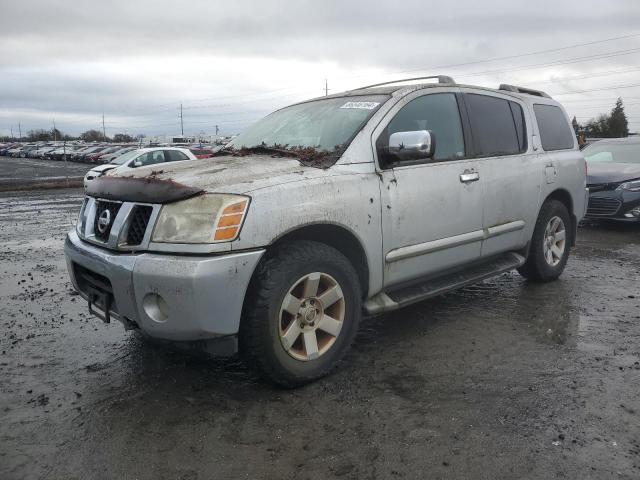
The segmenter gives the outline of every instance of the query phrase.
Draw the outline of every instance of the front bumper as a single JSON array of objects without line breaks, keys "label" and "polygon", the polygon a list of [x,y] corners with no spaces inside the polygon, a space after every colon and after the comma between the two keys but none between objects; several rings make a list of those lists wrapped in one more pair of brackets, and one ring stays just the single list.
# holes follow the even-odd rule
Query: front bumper
[{"label": "front bumper", "polygon": [[110,297],[110,316],[123,321],[126,325],[134,323],[145,333],[154,338],[178,341],[187,341],[209,339],[238,333],[242,308],[249,281],[265,250],[259,250],[212,256],[194,256],[145,253],[118,253],[93,246],[81,240],[74,230],[68,234],[64,245],[68,270],[74,287],[87,302],[97,288]]},{"label": "front bumper", "polygon": [[640,207],[640,192],[635,192],[622,190],[604,190],[590,193],[588,206],[585,218],[592,220],[603,219],[633,222],[639,222],[640,218],[626,215],[636,208]]}]

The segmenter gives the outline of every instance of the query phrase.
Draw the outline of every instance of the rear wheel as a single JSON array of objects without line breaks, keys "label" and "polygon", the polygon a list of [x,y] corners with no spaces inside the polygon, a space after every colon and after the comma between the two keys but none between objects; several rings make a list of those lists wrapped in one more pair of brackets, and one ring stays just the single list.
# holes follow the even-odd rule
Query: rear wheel
[{"label": "rear wheel", "polygon": [[557,279],[563,271],[569,256],[570,237],[572,233],[570,216],[565,205],[557,200],[548,200],[543,205],[539,214],[531,241],[529,255],[524,265],[518,269],[519,273],[526,278],[531,280],[545,282]]},{"label": "rear wheel", "polygon": [[337,365],[351,345],[357,330],[361,314],[361,291],[356,271],[346,257],[333,248],[321,243],[309,241],[299,241],[282,247],[260,264],[247,296],[240,333],[240,345],[242,354],[267,377],[281,386],[294,387],[310,382],[327,374]]}]

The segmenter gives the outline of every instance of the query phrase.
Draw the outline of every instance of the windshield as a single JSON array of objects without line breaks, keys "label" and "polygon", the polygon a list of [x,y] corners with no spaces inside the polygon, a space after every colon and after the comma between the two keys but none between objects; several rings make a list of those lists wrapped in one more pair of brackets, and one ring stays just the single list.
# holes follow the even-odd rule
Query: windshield
[{"label": "windshield", "polygon": [[588,163],[640,163],[640,142],[624,143],[597,142],[583,149],[584,157]]},{"label": "windshield", "polygon": [[122,165],[126,163],[137,156],[140,153],[136,150],[135,150],[127,152],[121,155],[110,161],[111,164]]},{"label": "windshield", "polygon": [[388,97],[383,95],[333,98],[313,101],[291,106],[275,112],[262,119],[232,141],[227,147],[239,149],[265,146],[286,149],[298,149],[311,148],[328,152],[345,149],[362,126]]}]

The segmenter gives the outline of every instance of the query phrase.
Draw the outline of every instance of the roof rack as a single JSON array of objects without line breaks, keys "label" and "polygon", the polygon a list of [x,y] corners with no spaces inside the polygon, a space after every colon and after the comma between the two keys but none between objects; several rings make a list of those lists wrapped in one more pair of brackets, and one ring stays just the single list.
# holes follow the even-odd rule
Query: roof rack
[{"label": "roof rack", "polygon": [[551,98],[552,97],[545,92],[528,88],[522,87],[506,84],[502,84],[499,86],[499,90],[508,91],[518,93],[528,94],[530,95],[542,97]]},{"label": "roof rack", "polygon": [[456,85],[455,81],[451,77],[443,75],[438,75],[434,76],[417,77],[397,80],[379,83],[357,88],[351,91],[359,90],[381,86],[410,81],[432,79],[438,79],[438,84],[451,84]]}]

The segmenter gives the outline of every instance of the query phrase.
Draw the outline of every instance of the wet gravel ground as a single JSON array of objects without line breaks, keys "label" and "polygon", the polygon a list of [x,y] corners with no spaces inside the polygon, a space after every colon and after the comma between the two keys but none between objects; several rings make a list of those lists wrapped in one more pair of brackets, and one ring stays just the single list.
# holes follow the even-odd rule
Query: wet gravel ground
[{"label": "wet gravel ground", "polygon": [[73,293],[67,278],[62,250],[64,236],[74,220],[82,197],[79,189],[37,193],[2,194],[0,202],[0,478],[109,479],[318,478],[438,478],[493,479],[505,478],[638,479],[640,470],[640,225],[592,225],[580,228],[578,245],[561,280],[545,285],[529,284],[514,273],[364,323],[355,345],[342,368],[328,378],[298,390],[286,391],[267,385],[236,360],[205,360],[149,343],[115,323],[105,325],[88,314],[85,303]]}]

